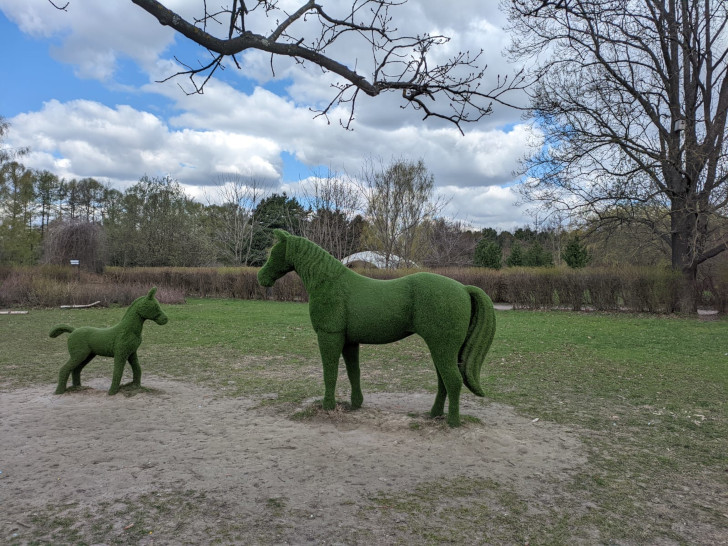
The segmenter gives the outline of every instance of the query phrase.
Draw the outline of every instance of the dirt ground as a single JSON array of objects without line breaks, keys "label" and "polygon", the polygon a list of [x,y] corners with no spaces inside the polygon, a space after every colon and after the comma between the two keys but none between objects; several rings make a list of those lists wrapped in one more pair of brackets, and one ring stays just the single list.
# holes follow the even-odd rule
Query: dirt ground
[{"label": "dirt ground", "polygon": [[548,506],[553,485],[584,466],[586,459],[577,434],[568,429],[518,416],[509,408],[470,396],[463,396],[461,412],[474,418],[458,429],[448,429],[442,421],[424,417],[433,400],[433,394],[369,393],[361,411],[308,412],[305,418],[291,418],[300,408],[278,404],[266,404],[266,399],[224,398],[202,387],[145,375],[145,389],[132,396],[107,396],[108,380],[89,380],[88,388],[54,396],[53,385],[0,392],[0,543],[21,544],[37,542],[107,544],[206,544],[214,542],[244,544],[406,544],[413,529],[406,524],[406,511],[382,518],[382,499],[416,491],[419,486],[477,480]]}]

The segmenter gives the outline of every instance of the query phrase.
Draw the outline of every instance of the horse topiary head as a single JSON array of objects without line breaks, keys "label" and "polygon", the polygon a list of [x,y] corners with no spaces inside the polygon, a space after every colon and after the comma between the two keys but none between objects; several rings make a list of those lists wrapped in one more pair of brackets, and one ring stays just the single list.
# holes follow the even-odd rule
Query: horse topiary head
[{"label": "horse topiary head", "polygon": [[287,244],[291,235],[287,232],[280,229],[275,229],[274,234],[277,239],[276,243],[271,250],[268,259],[262,268],[258,271],[258,280],[261,285],[265,287],[269,287],[273,286],[276,280],[294,269],[294,265],[287,257]]},{"label": "horse topiary head", "polygon": [[134,305],[134,309],[141,318],[145,320],[147,319],[152,320],[161,326],[168,322],[168,318],[161,308],[155,296],[157,290],[156,286],[150,290],[146,296],[143,296],[136,301]]}]

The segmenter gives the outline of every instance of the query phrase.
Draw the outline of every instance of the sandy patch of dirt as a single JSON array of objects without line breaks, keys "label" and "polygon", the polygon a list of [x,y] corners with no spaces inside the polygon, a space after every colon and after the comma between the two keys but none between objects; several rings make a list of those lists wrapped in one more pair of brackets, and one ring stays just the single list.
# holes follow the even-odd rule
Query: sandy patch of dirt
[{"label": "sandy patch of dirt", "polygon": [[343,543],[395,543],[406,538],[406,530],[382,528],[382,520],[371,511],[372,498],[414,490],[420,484],[458,478],[490,480],[516,494],[548,503],[549,487],[581,468],[587,460],[576,433],[570,429],[518,416],[510,408],[470,396],[463,396],[461,413],[475,418],[456,430],[447,428],[442,420],[426,419],[433,394],[365,394],[364,407],[358,411],[315,412],[304,419],[290,419],[299,407],[261,404],[261,399],[223,398],[210,389],[145,375],[145,389],[132,396],[107,396],[108,380],[89,380],[89,388],[55,396],[51,385],[0,392],[0,542],[22,544],[30,541],[106,543],[207,544],[216,538],[223,543]]}]

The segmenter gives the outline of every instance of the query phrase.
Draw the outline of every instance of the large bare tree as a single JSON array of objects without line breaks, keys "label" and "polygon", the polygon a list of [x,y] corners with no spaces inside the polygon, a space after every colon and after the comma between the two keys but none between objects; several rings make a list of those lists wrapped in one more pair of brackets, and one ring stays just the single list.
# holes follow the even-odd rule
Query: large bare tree
[{"label": "large bare tree", "polygon": [[444,119],[461,128],[462,123],[474,122],[491,113],[493,102],[503,102],[506,92],[519,88],[523,82],[521,74],[499,77],[490,89],[482,88],[485,66],[482,61],[482,52],[459,52],[442,64],[434,61],[436,50],[451,40],[448,36],[423,33],[415,35],[400,33],[396,26],[397,11],[407,0],[301,1],[296,9],[285,10],[277,0],[235,0],[221,4],[202,1],[199,16],[186,19],[156,0],[131,0],[138,6],[156,18],[162,25],[170,27],[208,50],[210,57],[192,66],[191,60],[182,64],[189,67],[174,75],[189,75],[194,92],[202,92],[205,84],[229,57],[240,68],[236,55],[249,50],[264,51],[274,57],[289,57],[338,76],[330,102],[317,111],[326,118],[336,105],[347,104],[349,115],[340,122],[348,129],[353,121],[356,101],[360,93],[374,97],[386,92],[401,93],[403,104],[421,112],[423,116]]},{"label": "large bare tree", "polygon": [[271,184],[264,180],[251,176],[244,176],[234,173],[223,175],[219,181],[217,198],[221,202],[216,215],[215,240],[223,256],[233,264],[249,265],[252,255],[252,246],[254,234],[256,228],[255,223],[254,211],[261,201],[270,196],[271,190]]},{"label": "large bare tree", "polygon": [[364,244],[371,250],[381,253],[384,257],[386,267],[397,265],[413,266],[426,257],[429,240],[429,232],[432,222],[447,203],[443,198],[434,195],[434,176],[428,171],[423,160],[413,161],[405,159],[394,159],[387,165],[370,158],[366,161],[361,174],[361,187],[366,206],[367,224],[364,235]]},{"label": "large bare tree", "polygon": [[694,280],[698,265],[728,249],[726,216],[728,199],[728,147],[726,141],[726,118],[728,111],[728,2],[717,0],[504,0],[515,38],[510,51],[516,58],[532,62],[534,86],[530,89],[534,119],[545,135],[545,143],[523,164],[530,180],[524,187],[528,198],[553,208],[598,219],[605,223],[640,222],[650,226],[670,250],[672,265]]},{"label": "large bare tree", "polygon": [[339,260],[355,252],[358,248],[363,222],[360,215],[362,199],[357,185],[339,174],[330,170],[325,173],[315,173],[302,188],[299,200],[310,208],[309,219],[302,224],[303,235],[329,252]]}]

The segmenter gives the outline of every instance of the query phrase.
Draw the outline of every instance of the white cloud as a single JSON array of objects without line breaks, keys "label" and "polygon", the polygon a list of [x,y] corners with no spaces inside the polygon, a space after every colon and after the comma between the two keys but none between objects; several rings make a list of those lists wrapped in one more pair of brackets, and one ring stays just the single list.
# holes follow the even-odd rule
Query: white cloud
[{"label": "white cloud", "polygon": [[497,186],[462,188],[455,186],[447,186],[440,189],[440,195],[450,200],[444,211],[446,216],[457,218],[477,228],[490,227],[500,231],[507,230],[513,232],[516,228],[526,226],[533,223],[524,206],[517,204],[519,197],[513,187],[503,187]]},{"label": "white cloud", "polygon": [[138,111],[128,106],[108,107],[97,102],[79,100],[66,103],[51,101],[39,112],[18,115],[11,120],[13,129],[9,135],[8,143],[13,146],[30,146],[32,153],[23,160],[28,167],[53,170],[60,176],[69,178],[92,177],[124,181],[135,180],[145,174],[152,176],[170,175],[187,184],[202,185],[213,183],[218,174],[226,172],[251,172],[262,177],[279,177],[282,167],[279,146],[270,139],[246,135],[241,133],[234,134],[213,130],[205,131],[189,129],[172,130],[159,118],[149,113]]},{"label": "white cloud", "polygon": [[22,31],[36,37],[53,38],[55,43],[51,51],[56,60],[74,65],[78,77],[107,81],[115,74],[119,59],[123,57],[131,58],[143,68],[149,67],[175,40],[174,31],[161,26],[156,19],[129,2],[100,2],[85,0],[72,0],[66,11],[57,10],[48,1],[30,2],[23,0],[2,0],[2,9],[6,16],[17,24]]},{"label": "white cloud", "polygon": [[[145,93],[162,95],[172,102],[175,114],[167,119],[127,105],[105,105],[91,100],[49,101],[41,109],[14,117],[8,143],[15,146],[29,145],[33,152],[23,160],[28,167],[47,168],[66,178],[93,177],[124,186],[144,175],[173,175],[196,196],[204,194],[204,185],[215,184],[222,172],[239,172],[290,184],[296,181],[280,180],[283,169],[282,152],[287,152],[312,169],[320,165],[356,173],[365,158],[423,158],[442,192],[453,191],[450,213],[479,225],[500,225],[505,230],[525,223],[523,211],[513,206],[513,191],[500,187],[512,183],[512,173],[533,135],[515,110],[496,106],[494,115],[465,128],[465,137],[454,127],[438,120],[421,121],[422,113],[402,107],[402,99],[397,93],[358,98],[353,132],[342,130],[337,121],[349,117],[346,107],[335,108],[328,119],[314,117],[308,106],[323,106],[333,97],[332,78],[310,64],[305,69],[289,59],[274,60],[276,77],[286,82],[288,96],[280,96],[259,86],[248,93],[251,81],[268,85],[272,80],[269,55],[251,51],[239,57],[245,72],[229,67],[237,77],[209,81],[203,95],[185,95],[177,85],[186,83],[182,77],[163,84],[150,83],[134,91],[141,98]],[[54,40],[56,58],[74,65],[78,75],[114,84],[121,59],[132,59],[152,82],[172,75],[180,68],[171,58],[185,42],[131,2],[97,2],[73,0],[67,13],[55,10],[47,1],[0,0],[3,12],[26,33]],[[492,5],[485,8],[481,0],[459,0],[458,10],[443,2],[408,2],[393,11],[396,26],[408,34],[442,31],[454,37],[438,56],[439,61],[460,50],[485,51],[483,61],[490,64],[485,77],[492,83],[497,75],[514,72],[500,54],[508,38],[500,28],[504,18]],[[199,15],[199,0],[175,0],[164,3],[184,16]],[[331,52],[344,52],[349,62],[364,66],[368,59],[368,51],[349,49],[349,41]],[[299,0],[281,0],[281,7],[299,7]],[[206,52],[185,46],[180,48],[184,55],[196,51],[202,58]],[[337,0],[338,9],[351,5],[350,0]],[[245,84],[235,89],[236,80]]]}]

